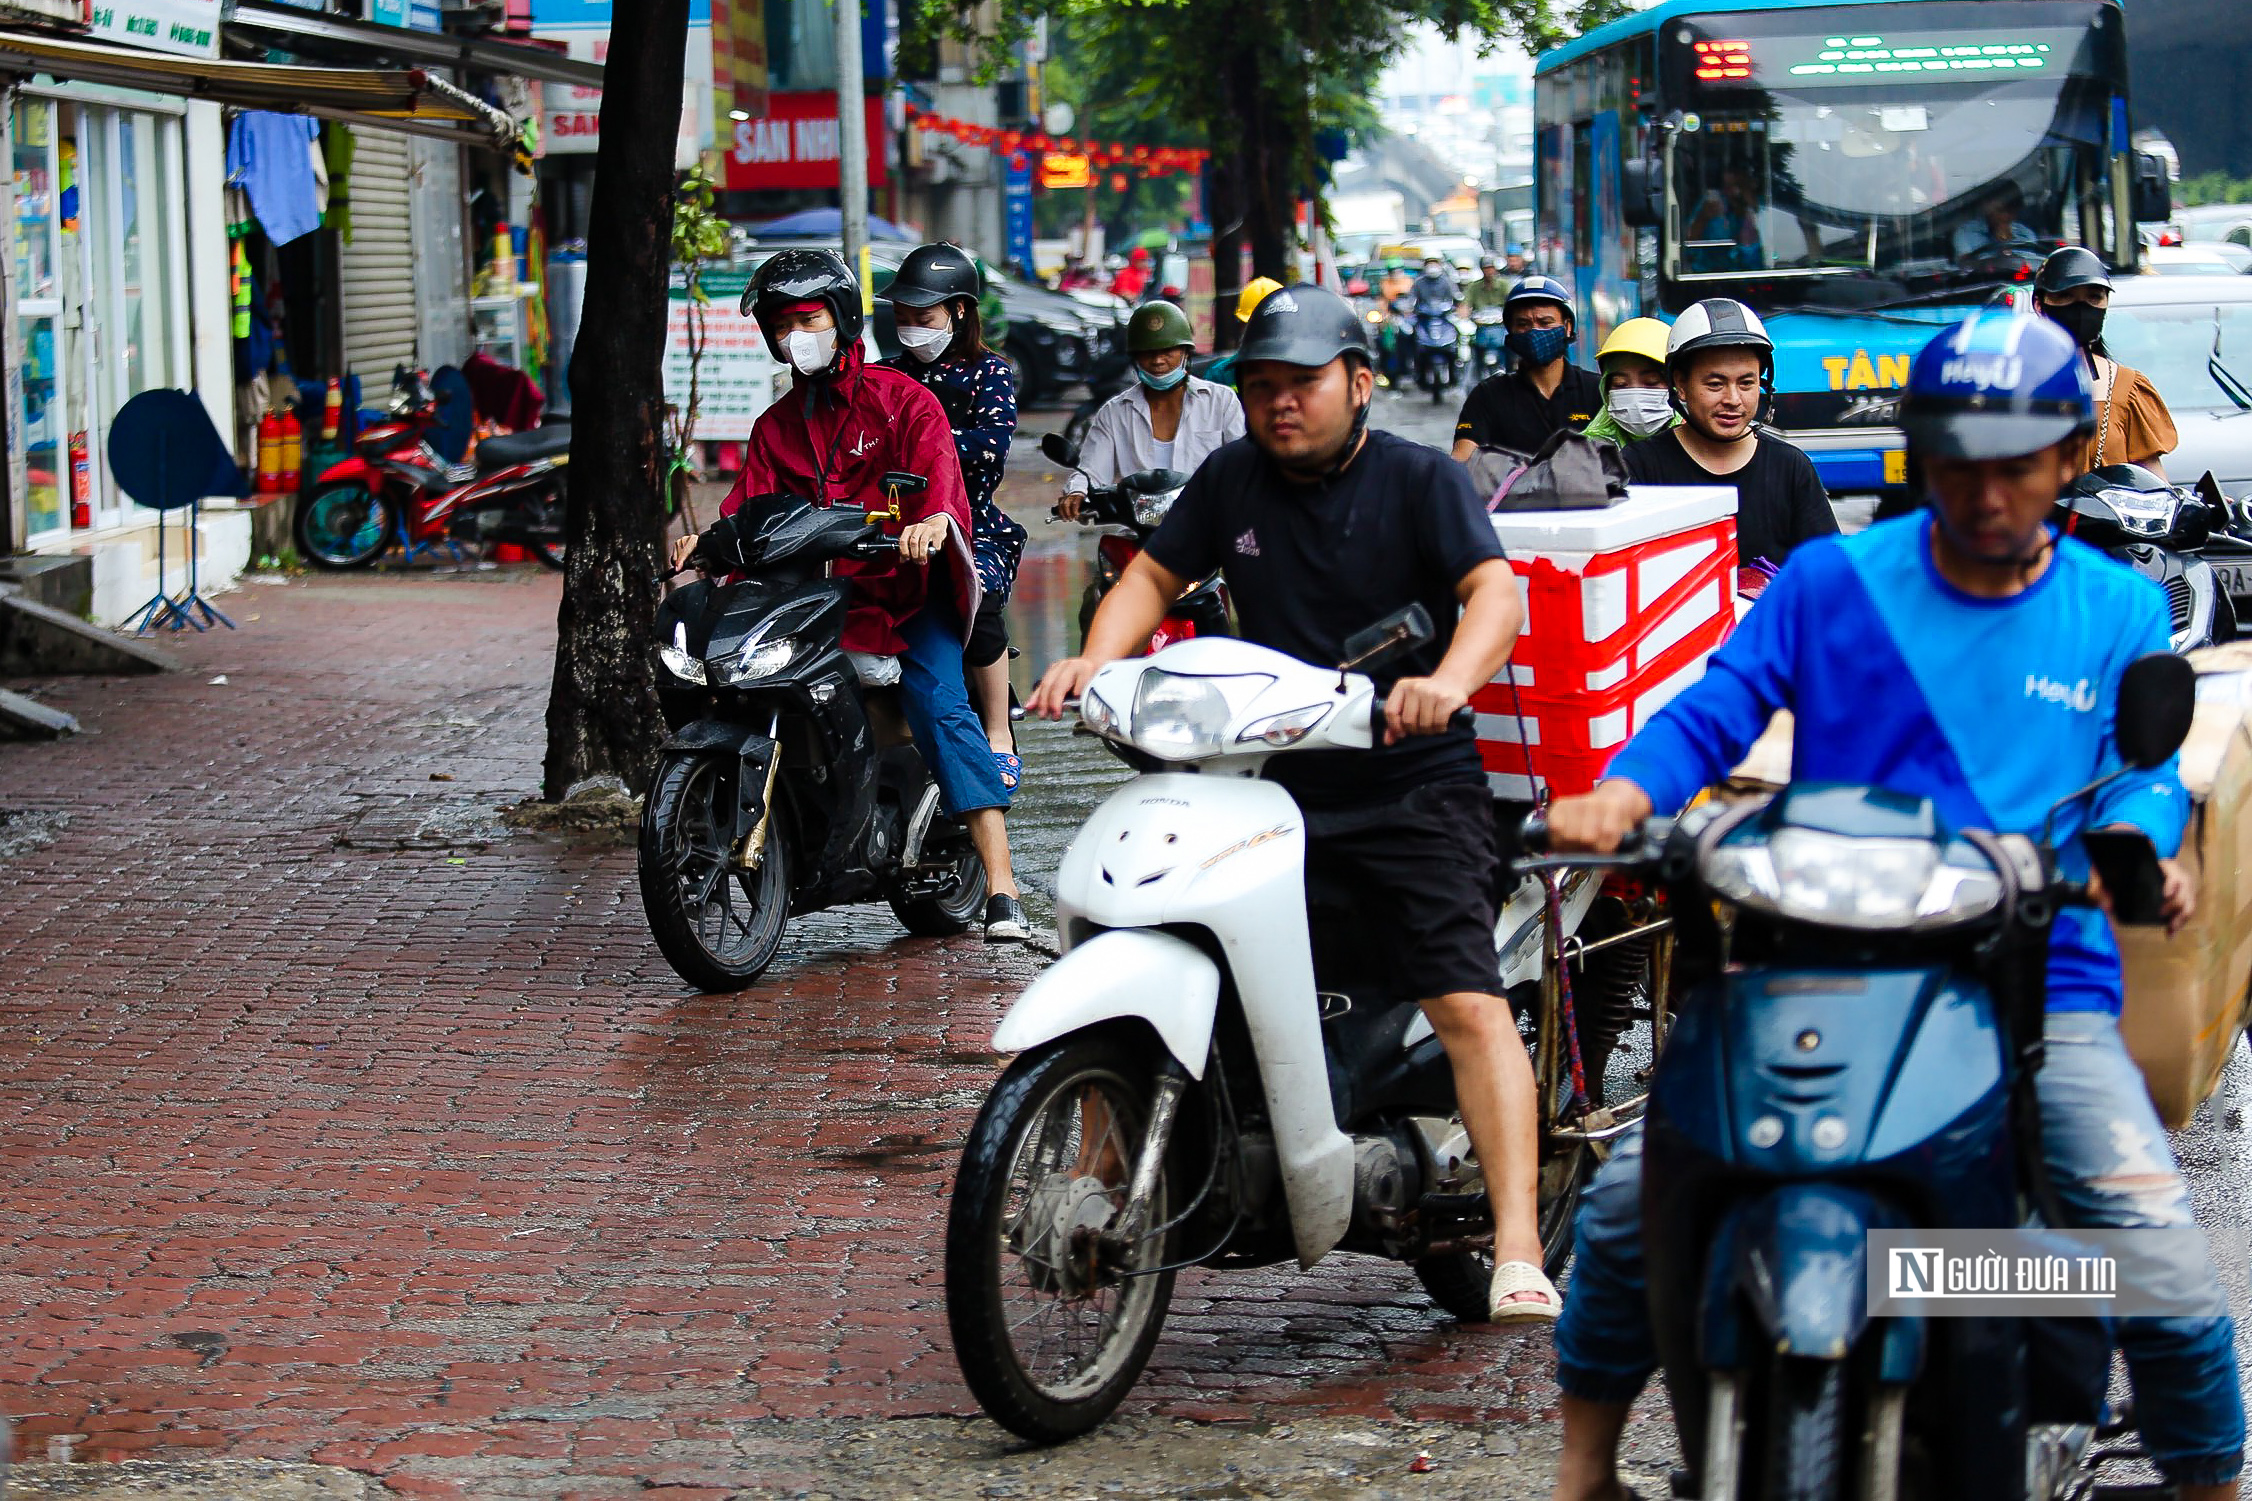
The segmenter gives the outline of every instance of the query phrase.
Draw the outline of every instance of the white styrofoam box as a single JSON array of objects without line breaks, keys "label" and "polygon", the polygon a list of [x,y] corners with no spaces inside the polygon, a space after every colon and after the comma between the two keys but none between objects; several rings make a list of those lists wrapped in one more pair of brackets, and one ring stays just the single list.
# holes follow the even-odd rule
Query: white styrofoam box
[{"label": "white styrofoam box", "polygon": [[1540,555],[1571,571],[1591,557],[1737,514],[1737,492],[1735,486],[1633,486],[1625,500],[1603,509],[1497,512],[1490,517],[1496,537],[1512,555]]}]

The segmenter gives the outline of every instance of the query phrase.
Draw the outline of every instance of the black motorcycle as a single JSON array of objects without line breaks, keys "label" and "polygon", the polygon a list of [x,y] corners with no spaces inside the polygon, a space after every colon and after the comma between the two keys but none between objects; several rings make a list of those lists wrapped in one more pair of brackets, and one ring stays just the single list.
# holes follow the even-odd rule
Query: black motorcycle
[{"label": "black motorcycle", "polygon": [[[1116,486],[1091,488],[1086,495],[1081,517],[1089,523],[1114,528],[1099,539],[1094,570],[1083,595],[1079,618],[1081,643],[1100,604],[1162,522],[1190,476],[1174,469],[1155,469],[1127,475]],[[1214,572],[1173,603],[1145,650],[1152,653],[1172,643],[1202,636],[1231,636],[1229,597],[1220,573]],[[1043,437],[1040,448],[1047,458],[1070,469],[1077,466],[1079,446],[1057,433]],[[1060,506],[1052,514],[1062,517]]]},{"label": "black motorcycle", "polygon": [[2065,532],[2103,550],[2161,586],[2169,604],[2171,649],[2180,653],[2237,639],[2237,618],[2229,596],[2205,550],[2216,532],[2223,530],[2230,519],[2226,503],[2209,475],[2196,487],[2175,486],[2140,465],[2105,465],[2074,481],[2059,499],[2059,522]]},{"label": "black motorcycle", "polygon": [[[798,496],[752,497],[703,535],[690,564],[729,581],[699,580],[671,592],[657,610],[660,695],[670,733],[647,797],[639,837],[638,872],[645,911],[661,952],[682,977],[707,992],[740,990],[772,962],[789,916],[882,897],[910,932],[929,937],[963,932],[983,910],[987,875],[963,825],[940,811],[938,788],[911,742],[891,690],[864,688],[840,645],[850,585],[830,564],[896,556],[898,544],[881,530],[888,513],[820,507]],[[882,482],[891,502],[928,484],[919,476],[893,473]]]}]

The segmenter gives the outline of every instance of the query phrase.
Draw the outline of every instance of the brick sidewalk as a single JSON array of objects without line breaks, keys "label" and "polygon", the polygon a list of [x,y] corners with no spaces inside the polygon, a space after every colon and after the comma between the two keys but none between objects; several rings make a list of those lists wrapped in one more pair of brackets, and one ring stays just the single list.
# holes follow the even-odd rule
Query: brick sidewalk
[{"label": "brick sidewalk", "polygon": [[[164,678],[33,684],[91,732],[61,745],[0,745],[0,807],[65,815],[53,843],[0,859],[0,1149],[11,1169],[0,1193],[0,1400],[35,1453],[49,1434],[79,1434],[93,1459],[173,1448],[349,1465],[406,1494],[469,1497],[720,1495],[818,1481],[751,1434],[779,1419],[876,1419],[969,1413],[947,1343],[939,1273],[945,1192],[961,1137],[997,1066],[985,1040],[1036,960],[1020,952],[905,938],[879,907],[799,922],[767,983],[741,997],[700,997],[679,985],[644,934],[629,849],[499,834],[494,812],[536,784],[558,581],[523,569],[502,574],[254,583],[224,601],[243,629],[176,643],[193,671]],[[1552,1406],[1548,1334],[1463,1331],[1432,1309],[1404,1268],[1342,1258],[1317,1270],[1185,1279],[1151,1372],[1128,1410],[1162,1418],[1508,1420]],[[1000,1430],[979,1424],[979,1448],[1000,1453]]]}]

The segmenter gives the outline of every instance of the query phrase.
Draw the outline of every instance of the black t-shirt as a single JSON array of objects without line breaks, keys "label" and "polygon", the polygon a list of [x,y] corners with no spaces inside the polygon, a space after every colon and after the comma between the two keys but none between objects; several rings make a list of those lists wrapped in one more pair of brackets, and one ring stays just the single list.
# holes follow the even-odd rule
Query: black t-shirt
[{"label": "black t-shirt", "polygon": [[1675,429],[1623,446],[1626,468],[1632,482],[1659,485],[1729,485],[1738,489],[1738,561],[1748,563],[1763,557],[1779,565],[1798,544],[1839,531],[1837,519],[1810,459],[1796,446],[1764,432],[1756,434],[1757,449],[1748,464],[1731,474],[1714,474],[1686,452]]},{"label": "black t-shirt", "polygon": [[1581,427],[1604,408],[1600,377],[1568,363],[1552,397],[1543,397],[1522,369],[1493,376],[1473,387],[1461,410],[1455,434],[1457,440],[1467,438],[1482,446],[1497,446],[1528,455],[1537,452],[1550,436],[1561,429]]},{"label": "black t-shirt", "polygon": [[[1301,485],[1289,481],[1250,439],[1237,439],[1204,461],[1145,547],[1154,561],[1180,577],[1195,578],[1223,570],[1245,638],[1321,667],[1339,663],[1346,638],[1412,602],[1422,602],[1437,628],[1434,641],[1390,659],[1373,675],[1384,692],[1398,679],[1435,672],[1450,643],[1459,611],[1456,587],[1477,565],[1504,555],[1463,467],[1438,451],[1384,431],[1370,431],[1360,452],[1342,474],[1325,483]],[[1365,751],[1279,754],[1267,774],[1310,805],[1387,801],[1426,783],[1484,779],[1473,735],[1464,728]]]}]

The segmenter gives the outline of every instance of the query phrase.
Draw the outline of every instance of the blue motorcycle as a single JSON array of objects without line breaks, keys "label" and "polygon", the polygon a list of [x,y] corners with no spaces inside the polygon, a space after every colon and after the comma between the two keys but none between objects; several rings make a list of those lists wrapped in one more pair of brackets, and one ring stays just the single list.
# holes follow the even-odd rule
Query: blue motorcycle
[{"label": "blue motorcycle", "polygon": [[1503,372],[1507,365],[1507,334],[1504,311],[1499,308],[1480,308],[1472,314],[1472,361],[1475,380],[1482,380]]},{"label": "blue motorcycle", "polygon": [[1435,299],[1417,301],[1414,311],[1415,366],[1418,384],[1429,392],[1434,403],[1441,401],[1445,392],[1453,387],[1459,379],[1459,356],[1460,333],[1453,317],[1453,304]]},{"label": "blue motorcycle", "polygon": [[[1768,800],[1699,804],[1676,821],[1653,820],[1616,856],[1539,854],[1515,863],[1519,875],[1590,865],[1632,870],[1667,891],[1686,991],[1651,1080],[1644,1144],[1642,1227],[1649,1307],[1687,1469],[1673,1493],[1709,1498],[2054,1498],[2141,1494],[2095,1486],[2095,1464],[2134,1452],[2133,1445],[2095,1446],[2112,1346],[2098,1319],[1874,1317],[1869,1308],[1871,1231],[1987,1228],[2060,1223],[2041,1163],[2033,1072],[2040,1066],[2049,926],[2060,905],[2089,903],[2087,887],[2060,878],[2056,850],[2043,839],[1946,828],[1930,801],[1858,785],[1796,784]],[[2195,677],[2182,658],[2152,655],[2131,665],[2119,689],[2117,740],[2128,769],[2162,766],[2188,733]],[[2084,836],[2122,920],[2152,920],[2119,898],[2130,890],[2146,908],[2162,878],[2147,838],[2109,833]],[[1547,848],[1538,816],[1526,823],[1526,849]]]}]

